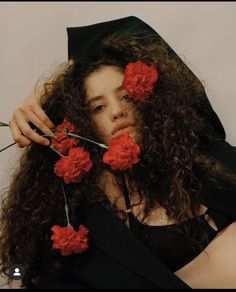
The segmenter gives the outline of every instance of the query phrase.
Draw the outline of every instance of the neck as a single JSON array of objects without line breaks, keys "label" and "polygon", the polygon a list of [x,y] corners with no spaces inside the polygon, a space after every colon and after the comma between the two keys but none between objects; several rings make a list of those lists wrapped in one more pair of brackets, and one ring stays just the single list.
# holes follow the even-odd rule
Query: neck
[{"label": "neck", "polygon": [[[115,176],[111,173],[105,170],[101,175],[99,178],[98,182],[98,186],[103,190],[108,197],[111,202],[117,201],[117,205],[125,209],[126,207],[124,199],[124,196],[123,189],[117,184]],[[138,192],[134,191],[131,191],[131,190],[129,186],[127,176],[124,176],[125,182],[126,180],[126,185],[130,195],[130,202],[133,203],[137,202],[137,201],[139,197]]]}]

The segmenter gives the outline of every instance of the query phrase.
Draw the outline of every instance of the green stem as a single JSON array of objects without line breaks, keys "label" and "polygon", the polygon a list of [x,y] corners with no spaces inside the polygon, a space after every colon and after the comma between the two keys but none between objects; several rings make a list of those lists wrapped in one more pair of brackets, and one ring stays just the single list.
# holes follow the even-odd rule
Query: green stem
[{"label": "green stem", "polygon": [[17,143],[15,142],[7,146],[2,149],[0,149],[0,153],[1,152],[5,150],[15,144]]},{"label": "green stem", "polygon": [[9,128],[9,124],[8,124],[1,122],[0,121],[0,126],[8,126]]},{"label": "green stem", "polygon": [[69,136],[71,136],[82,139],[83,140],[85,140],[89,142],[97,145],[102,148],[108,149],[108,146],[104,144],[100,143],[94,141],[89,139],[82,136],[71,133],[63,132],[65,131],[60,131],[52,129],[50,129],[54,132],[60,132]]},{"label": "green stem", "polygon": [[[69,136],[75,137],[89,142],[97,145],[102,148],[107,149],[108,149],[108,146],[104,144],[96,142],[90,139],[86,138],[82,136],[71,133],[68,133],[63,131],[59,131],[55,129],[51,129],[51,131],[56,132],[60,132]],[[1,122],[0,123],[0,127],[3,126],[8,126],[9,128],[9,124]],[[44,137],[54,138],[56,136],[54,135],[55,136],[50,135],[40,135]],[[1,150],[0,151],[0,152],[15,144],[17,143],[14,143],[6,147]],[[54,151],[58,153],[57,151],[50,146]]]},{"label": "green stem", "polygon": [[62,157],[68,157],[64,155],[59,152],[51,145],[50,146],[51,149]]},{"label": "green stem", "polygon": [[64,187],[64,185],[62,181],[61,181],[63,192],[65,204],[65,209],[67,221],[67,227],[70,226],[71,226],[69,219],[69,210],[68,206],[65,192]]},{"label": "green stem", "polygon": [[[0,152],[1,152],[12,146],[16,144],[16,142],[12,143],[9,145],[1,149],[0,148]],[[53,138],[55,136],[45,135],[41,135],[45,137],[49,137]]]},{"label": "green stem", "polygon": [[82,136],[71,133],[66,133],[70,136],[71,136],[79,138],[95,144],[99,146],[100,147],[107,149],[108,149],[108,146],[104,145],[106,144],[99,143],[89,139]]}]

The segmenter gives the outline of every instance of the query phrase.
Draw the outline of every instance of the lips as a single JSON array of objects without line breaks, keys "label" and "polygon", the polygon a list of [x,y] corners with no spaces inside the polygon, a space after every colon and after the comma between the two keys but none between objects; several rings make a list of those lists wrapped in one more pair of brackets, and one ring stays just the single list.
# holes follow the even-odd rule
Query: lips
[{"label": "lips", "polygon": [[120,135],[132,129],[134,125],[133,123],[121,123],[123,124],[116,125],[113,130],[112,133],[113,138],[115,136]]}]

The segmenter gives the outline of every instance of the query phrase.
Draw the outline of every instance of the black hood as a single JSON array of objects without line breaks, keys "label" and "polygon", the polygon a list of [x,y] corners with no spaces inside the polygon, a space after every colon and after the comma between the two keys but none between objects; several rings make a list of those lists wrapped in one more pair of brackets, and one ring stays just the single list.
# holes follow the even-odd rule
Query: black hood
[{"label": "black hood", "polygon": [[[100,49],[103,40],[110,35],[115,32],[134,32],[140,30],[144,31],[144,29],[148,33],[155,33],[158,39],[162,41],[165,45],[170,55],[175,55],[179,60],[194,77],[200,84],[200,81],[186,65],[182,60],[175,52],[161,37],[153,28],[140,19],[134,16],[126,17],[85,26],[73,27],[67,27],[68,39],[68,59],[78,59],[84,56],[92,55]],[[217,115],[214,111],[209,101],[205,91],[204,92],[205,98],[204,107],[199,114],[205,119],[207,123],[211,124],[214,130],[214,140],[219,141],[224,141],[226,137],[224,129]]]}]

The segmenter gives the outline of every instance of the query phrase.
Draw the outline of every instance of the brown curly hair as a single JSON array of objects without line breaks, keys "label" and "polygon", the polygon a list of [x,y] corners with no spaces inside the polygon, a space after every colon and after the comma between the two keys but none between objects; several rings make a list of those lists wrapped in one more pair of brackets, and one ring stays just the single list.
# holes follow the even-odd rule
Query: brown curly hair
[{"label": "brown curly hair", "polygon": [[[214,141],[214,132],[212,127],[207,121],[204,115],[205,103],[205,92],[201,83],[192,73],[165,45],[155,34],[148,34],[141,31],[134,33],[114,33],[103,42],[101,50],[86,58],[71,60],[63,64],[44,85],[45,90],[41,98],[43,104],[43,108],[55,125],[60,124],[66,116],[77,127],[81,135],[94,140],[99,140],[91,124],[90,111],[85,101],[85,95],[84,80],[90,73],[104,65],[114,65],[124,69],[127,63],[140,60],[148,64],[152,64],[158,69],[159,79],[151,98],[144,103],[136,103],[144,123],[141,146],[141,161],[126,173],[130,182],[134,182],[140,196],[140,201],[145,200],[143,221],[158,204],[165,208],[168,217],[180,223],[192,216],[197,217],[206,186],[222,187],[223,182],[236,184],[236,180],[229,170],[212,158],[201,153],[207,143]],[[50,238],[51,234],[50,229],[55,223],[65,227],[64,199],[59,178],[54,174],[54,165],[59,156],[49,148],[35,143],[26,149],[21,157],[19,165],[13,174],[9,188],[3,194],[1,221],[2,230],[0,240],[0,246],[1,272],[7,274],[11,266],[16,263],[20,263],[26,268],[26,273],[22,281],[22,286],[27,288],[36,283],[41,269],[40,259],[43,255],[44,247],[49,248],[51,244]],[[98,174],[108,168],[100,162],[103,152],[100,148],[83,141],[83,146],[89,151],[93,162],[93,167],[80,184],[70,184],[66,186],[66,191],[70,213],[70,220],[74,227],[78,227],[80,220],[78,210],[84,206],[98,204],[115,212],[126,215],[114,205],[110,203],[105,193],[98,186],[97,182]],[[116,183],[120,183],[119,177]]]}]

